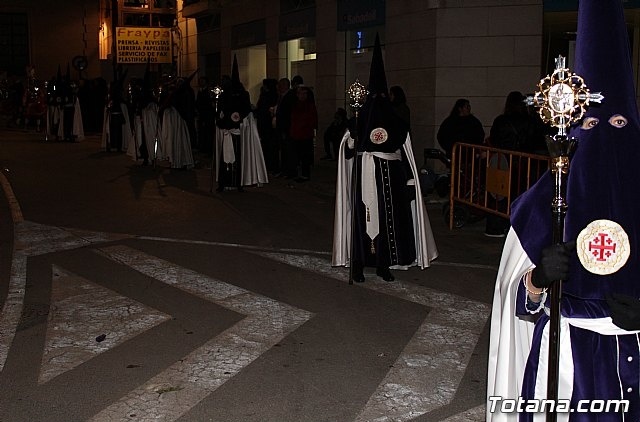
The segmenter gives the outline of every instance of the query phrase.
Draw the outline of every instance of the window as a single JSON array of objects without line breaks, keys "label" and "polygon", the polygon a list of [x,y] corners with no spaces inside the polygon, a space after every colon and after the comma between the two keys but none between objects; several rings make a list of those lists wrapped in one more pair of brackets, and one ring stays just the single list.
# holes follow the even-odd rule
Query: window
[{"label": "window", "polygon": [[20,75],[24,74],[25,67],[29,61],[27,18],[27,14],[0,14],[0,70],[6,70],[9,74]]},{"label": "window", "polygon": [[130,8],[149,9],[149,5],[148,0],[125,0],[123,4],[123,7]]},{"label": "window", "polygon": [[380,35],[381,44],[384,44],[385,37],[384,30],[384,26],[374,26],[376,27],[361,28],[363,29],[349,31],[349,48],[353,54],[361,54],[374,47],[376,33]]},{"label": "window", "polygon": [[214,13],[216,14],[207,15],[199,17],[196,17],[196,24],[198,32],[200,33],[208,31],[213,30],[219,29],[220,27],[221,18],[219,13]]},{"label": "window", "polygon": [[139,26],[146,27],[150,26],[150,14],[134,13],[123,13],[123,22],[124,26]]},{"label": "window", "polygon": [[121,21],[123,26],[152,27],[170,27],[174,26],[176,15],[176,0],[119,0],[122,11],[121,15],[122,19]]}]

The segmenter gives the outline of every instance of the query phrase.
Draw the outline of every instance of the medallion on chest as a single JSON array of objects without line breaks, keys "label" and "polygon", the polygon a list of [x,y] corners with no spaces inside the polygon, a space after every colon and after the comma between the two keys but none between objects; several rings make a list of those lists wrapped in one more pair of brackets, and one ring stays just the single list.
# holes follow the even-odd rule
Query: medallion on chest
[{"label": "medallion on chest", "polygon": [[618,223],[608,220],[595,220],[585,227],[578,236],[577,241],[577,251],[580,262],[586,270],[594,274],[603,275],[613,274],[625,265],[630,255],[630,245],[628,236],[624,230]]},{"label": "medallion on chest", "polygon": [[370,140],[375,144],[381,144],[387,141],[389,136],[387,131],[383,128],[376,128],[371,131],[370,136]]}]

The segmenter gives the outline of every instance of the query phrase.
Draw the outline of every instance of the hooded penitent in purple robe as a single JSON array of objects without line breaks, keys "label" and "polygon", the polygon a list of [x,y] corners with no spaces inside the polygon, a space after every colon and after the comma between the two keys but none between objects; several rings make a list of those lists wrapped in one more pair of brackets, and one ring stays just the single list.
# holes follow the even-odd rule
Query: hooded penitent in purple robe
[{"label": "hooded penitent in purple robe", "polygon": [[[577,241],[577,253],[571,256],[569,277],[562,283],[559,398],[566,401],[572,409],[578,409],[581,400],[629,400],[628,412],[622,412],[614,406],[604,413],[563,412],[558,414],[558,420],[583,421],[640,421],[640,340],[637,331],[624,330],[613,323],[606,299],[613,294],[623,294],[636,299],[640,298],[640,258],[638,254],[640,219],[640,190],[636,187],[640,177],[640,120],[636,103],[628,35],[621,0],[580,0],[579,5],[575,65],[571,70],[583,78],[591,92],[601,92],[604,98],[601,104],[591,104],[584,116],[568,133],[577,139],[577,147],[571,156],[566,193],[568,208],[565,221],[564,241]],[[544,420],[545,413],[491,413],[491,404],[500,402],[494,397],[534,399],[547,397],[548,315],[540,308],[537,313],[525,311],[526,296],[522,280],[524,275],[539,263],[542,249],[552,244],[552,220],[551,203],[554,193],[553,175],[547,173],[529,190],[514,202],[511,215],[512,230],[506,241],[494,295],[488,381],[487,420]]]}]

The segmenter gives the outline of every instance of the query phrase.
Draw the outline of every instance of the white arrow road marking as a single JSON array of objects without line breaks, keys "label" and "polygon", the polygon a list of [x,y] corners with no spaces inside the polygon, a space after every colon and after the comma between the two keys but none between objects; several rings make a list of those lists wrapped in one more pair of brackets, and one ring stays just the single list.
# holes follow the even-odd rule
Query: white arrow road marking
[{"label": "white arrow road marking", "polygon": [[249,364],[313,316],[313,314],[182,267],[125,246],[115,246],[101,249],[105,255],[146,275],[239,313],[246,315],[244,319],[192,352],[187,356],[93,417],[92,421],[127,421],[134,412],[136,421],[175,420],[181,416]]},{"label": "white arrow road marking", "polygon": [[[70,370],[99,354],[112,348],[170,318],[170,316],[94,283],[54,265],[52,269],[52,294],[39,382],[43,383],[66,371]],[[107,334],[103,341],[95,341],[102,334]]]},{"label": "white arrow road marking", "polygon": [[[378,281],[376,277],[368,277],[366,283],[356,285],[420,304],[433,309],[416,332],[358,416],[356,421],[406,421],[450,403],[455,394],[490,312],[490,306],[486,304],[399,280],[393,283]],[[263,252],[251,252],[297,267],[323,274],[342,281],[348,281],[348,273],[345,268],[332,268],[328,260],[316,257]]]},{"label": "white arrow road marking", "polygon": [[[176,419],[282,338],[309,319],[313,314],[268,299],[223,282],[209,278],[126,247],[104,249],[120,261],[150,276],[247,315],[245,319],[192,353],[182,362],[173,366],[124,398],[94,417],[93,421],[122,420],[135,412],[138,420]],[[401,281],[394,283],[379,282],[372,276],[363,287],[419,303],[434,309],[423,323],[363,409],[357,420],[403,421],[432,410],[450,402],[463,374],[474,346],[490,311],[487,305]],[[8,294],[0,315],[0,370],[2,370],[22,312],[24,298],[28,257],[127,238],[144,238],[130,235],[86,232],[43,225],[30,222],[15,222],[14,248]],[[344,281],[348,279],[345,268],[330,268],[329,260],[317,258],[328,255],[313,251],[278,249],[266,252],[264,248],[250,246],[152,237],[153,241],[233,247],[251,251],[287,264],[313,271]],[[485,406],[481,405],[449,418],[446,422],[472,422],[484,420]],[[449,336],[452,331],[461,334],[454,340]],[[465,264],[437,262],[438,265],[461,265]],[[485,265],[476,267],[493,270]]]},{"label": "white arrow road marking", "polygon": [[9,349],[15,335],[16,328],[20,320],[23,309],[26,279],[27,260],[29,256],[35,256],[47,253],[77,248],[89,245],[93,243],[105,242],[130,237],[125,235],[115,235],[95,232],[89,233],[64,229],[25,221],[21,221],[14,224],[14,246],[7,299],[0,313],[0,371],[4,368]]}]

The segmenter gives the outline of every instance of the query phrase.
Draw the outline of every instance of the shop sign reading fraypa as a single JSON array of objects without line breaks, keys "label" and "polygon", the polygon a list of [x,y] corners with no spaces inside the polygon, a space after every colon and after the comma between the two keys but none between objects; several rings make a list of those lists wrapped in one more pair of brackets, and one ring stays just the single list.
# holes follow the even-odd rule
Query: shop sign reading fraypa
[{"label": "shop sign reading fraypa", "polygon": [[124,27],[117,27],[116,35],[117,63],[146,63],[148,60],[152,63],[172,63],[171,45],[171,31],[167,28]]}]

